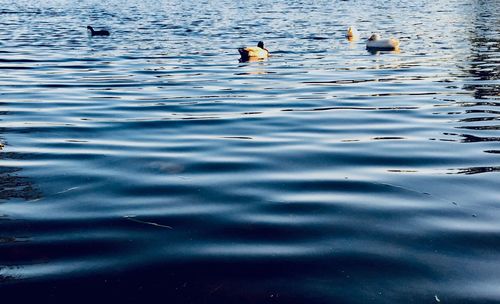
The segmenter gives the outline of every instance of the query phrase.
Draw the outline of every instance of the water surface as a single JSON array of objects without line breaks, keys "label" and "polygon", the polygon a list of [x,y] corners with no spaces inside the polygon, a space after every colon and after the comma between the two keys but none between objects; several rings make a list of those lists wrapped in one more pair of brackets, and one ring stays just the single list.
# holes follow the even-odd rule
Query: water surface
[{"label": "water surface", "polygon": [[[138,302],[160,300],[170,303],[500,303],[500,176],[500,94],[500,2],[475,0],[420,1],[228,1],[82,0],[0,1],[0,162],[0,292],[2,300],[19,301],[37,300],[68,301],[91,299]],[[363,40],[374,31],[401,39],[401,52],[368,53]],[[255,44],[262,39],[273,54],[266,62],[238,63],[238,47]],[[88,37],[86,25],[109,29],[111,37]],[[350,43],[344,39],[345,30],[352,25],[357,27],[363,39]]]}]

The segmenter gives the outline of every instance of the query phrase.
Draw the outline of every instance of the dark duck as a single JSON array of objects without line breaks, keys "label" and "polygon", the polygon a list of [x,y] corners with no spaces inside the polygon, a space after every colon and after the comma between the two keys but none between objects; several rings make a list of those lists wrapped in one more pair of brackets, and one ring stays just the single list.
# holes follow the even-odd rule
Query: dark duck
[{"label": "dark duck", "polygon": [[87,30],[90,31],[91,36],[108,36],[110,35],[109,31],[105,30],[97,30],[99,31],[94,30],[92,26],[87,26]]}]

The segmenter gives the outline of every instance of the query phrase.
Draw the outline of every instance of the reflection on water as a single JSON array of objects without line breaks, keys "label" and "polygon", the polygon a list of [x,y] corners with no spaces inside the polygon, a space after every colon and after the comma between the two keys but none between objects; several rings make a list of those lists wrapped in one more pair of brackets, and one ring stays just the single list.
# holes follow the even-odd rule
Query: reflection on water
[{"label": "reflection on water", "polygon": [[[432,303],[498,303],[500,299],[498,229],[499,163],[499,1],[466,0],[401,2],[349,1],[203,1],[196,4],[184,1],[8,1],[0,0],[0,108],[0,163],[0,296],[6,302],[94,300],[96,293],[102,301],[154,302],[161,298],[170,303]],[[372,31],[401,39],[401,52],[367,52],[365,42]],[[264,40],[273,54],[268,60],[240,63],[237,47]],[[87,24],[111,30],[108,38],[87,37]],[[348,25],[359,29],[360,40],[350,42],[344,37]]]},{"label": "reflection on water", "polygon": [[[22,168],[7,165],[11,161],[15,162],[23,160],[23,156],[21,153],[11,152],[6,152],[3,150],[7,149],[5,142],[2,142],[2,137],[0,137],[0,162],[3,164],[0,167],[0,203],[13,199],[34,200],[40,198],[41,193],[39,191],[29,178],[22,176]],[[9,131],[4,128],[0,128],[0,136]],[[2,115],[7,113],[0,113],[0,124]]]},{"label": "reflection on water", "polygon": [[458,169],[457,175],[458,174],[475,174],[491,172],[500,171],[500,167],[474,167],[470,168]]},{"label": "reflection on water", "polygon": [[[39,198],[40,194],[38,190],[33,186],[31,181],[28,178],[18,175],[21,170],[18,168],[5,168],[1,167],[0,170],[0,202],[5,200],[16,199],[33,200]],[[19,156],[6,153],[0,153],[0,160],[4,161],[10,159],[15,159]]]}]

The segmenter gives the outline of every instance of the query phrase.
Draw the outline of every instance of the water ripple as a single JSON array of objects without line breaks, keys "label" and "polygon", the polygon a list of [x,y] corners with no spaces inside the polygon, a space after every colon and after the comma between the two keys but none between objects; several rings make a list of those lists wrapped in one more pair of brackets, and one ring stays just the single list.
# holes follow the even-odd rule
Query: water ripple
[{"label": "water ripple", "polygon": [[[11,302],[95,300],[150,302],[166,299],[172,303],[409,303],[499,303],[498,227],[499,161],[499,2],[459,0],[402,2],[346,1],[201,1],[195,5],[188,1],[13,1],[0,0],[0,49],[0,288],[1,298]],[[373,31],[402,40],[400,52],[366,52],[365,39]],[[264,40],[272,55],[267,61],[240,63],[237,48],[255,43]],[[90,37],[85,30],[88,24],[111,31],[110,37]],[[343,36],[348,26],[357,26],[362,39],[350,42]]]}]

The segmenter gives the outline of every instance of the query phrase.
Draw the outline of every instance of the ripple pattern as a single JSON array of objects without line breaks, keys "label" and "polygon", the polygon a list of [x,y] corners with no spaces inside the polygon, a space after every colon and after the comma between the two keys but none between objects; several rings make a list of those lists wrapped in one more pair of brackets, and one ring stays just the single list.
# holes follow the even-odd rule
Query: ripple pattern
[{"label": "ripple pattern", "polygon": [[[83,0],[13,1],[0,0],[0,259],[0,295],[4,300],[26,302],[40,299],[55,302],[94,300],[149,302],[161,300],[173,303],[500,303],[499,153],[500,129],[500,2],[483,0],[353,1],[229,1]],[[401,40],[401,52],[368,53],[364,40],[373,30]],[[255,43],[263,39],[273,55],[267,61],[239,63],[237,48]],[[109,29],[110,37],[88,37],[86,25]],[[344,31],[353,24],[364,38],[354,42],[345,41]]]}]

